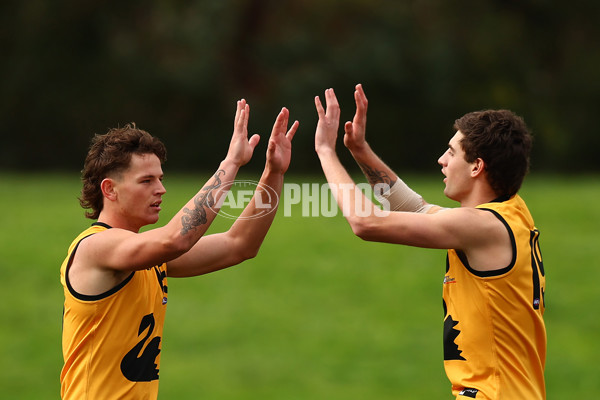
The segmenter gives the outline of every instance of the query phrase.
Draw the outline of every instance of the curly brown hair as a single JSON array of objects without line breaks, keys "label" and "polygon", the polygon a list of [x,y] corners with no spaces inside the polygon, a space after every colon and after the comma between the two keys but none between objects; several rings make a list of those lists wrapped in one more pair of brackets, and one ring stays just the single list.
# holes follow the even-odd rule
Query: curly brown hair
[{"label": "curly brown hair", "polygon": [[462,147],[465,152],[465,158],[468,163],[474,162],[477,158],[481,158],[484,162],[489,183],[498,196],[512,196],[518,192],[529,169],[529,158],[533,139],[523,119],[509,110],[485,110],[468,113],[455,121],[454,129],[460,131],[464,136],[461,142]]},{"label": "curly brown hair", "polygon": [[147,132],[136,127],[135,123],[130,123],[121,128],[113,128],[103,135],[96,134],[92,140],[91,145],[85,160],[82,175],[83,186],[79,200],[81,206],[85,209],[92,209],[85,213],[86,218],[97,219],[103,207],[103,196],[100,185],[103,180],[111,175],[119,174],[128,168],[133,154],[155,154],[163,164],[166,160],[166,149],[164,145],[158,138],[154,137]]}]

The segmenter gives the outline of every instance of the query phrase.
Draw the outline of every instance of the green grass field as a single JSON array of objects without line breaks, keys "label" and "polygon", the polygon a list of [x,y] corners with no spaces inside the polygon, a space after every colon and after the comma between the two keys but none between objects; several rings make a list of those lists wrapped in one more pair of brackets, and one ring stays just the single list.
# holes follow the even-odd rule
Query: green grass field
[{"label": "green grass field", "polygon": [[[354,236],[340,214],[334,218],[303,217],[297,205],[288,218],[280,211],[258,257],[239,266],[202,277],[169,280],[169,306],[162,347],[160,399],[289,399],[451,399],[442,364],[442,322],[441,283],[446,252],[364,242]],[[62,366],[61,347],[62,290],[59,280],[59,266],[72,239],[89,224],[78,205],[79,180],[77,175],[33,175],[0,173],[0,250],[4,300],[0,304],[0,397],[8,399],[57,399],[59,395],[59,373]],[[594,399],[600,392],[597,363],[600,358],[600,291],[597,286],[600,279],[600,210],[595,204],[600,195],[599,177],[540,177],[533,175],[528,178],[521,193],[529,205],[542,233],[541,243],[547,276],[546,319],[548,334],[547,385],[548,399]],[[163,224],[200,187],[209,174],[166,176],[167,191],[162,214]],[[452,206],[443,196],[441,177],[411,177],[405,181],[431,202]],[[210,232],[225,230],[232,223],[229,219],[217,218]],[[294,177],[291,182],[308,182],[314,180]]]}]

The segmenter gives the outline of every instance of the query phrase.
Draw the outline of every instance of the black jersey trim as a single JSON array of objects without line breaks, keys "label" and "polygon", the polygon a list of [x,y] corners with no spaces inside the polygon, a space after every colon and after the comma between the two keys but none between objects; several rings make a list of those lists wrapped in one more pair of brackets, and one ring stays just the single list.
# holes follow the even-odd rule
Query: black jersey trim
[{"label": "black jersey trim", "polygon": [[99,226],[104,227],[108,229],[109,229],[113,228],[109,225],[105,223],[101,222],[95,222],[90,225],[95,226]]},{"label": "black jersey trim", "polygon": [[502,195],[504,196],[499,196],[499,197],[491,201],[491,203],[499,203],[504,202],[510,200],[511,196],[507,195]]},{"label": "black jersey trim", "polygon": [[[135,271],[134,271],[126,278],[121,282],[114,287],[103,293],[96,295],[88,295],[82,294],[76,291],[72,286],[70,282],[69,275],[69,271],[75,254],[80,243],[94,234],[93,233],[87,236],[86,236],[79,241],[73,250],[71,254],[65,270],[65,279],[67,287],[69,291],[72,296],[79,300],[86,301],[95,301],[103,299],[108,297],[117,292],[122,288],[134,277]],[[106,227],[111,229],[111,227],[103,223],[94,223],[91,225],[97,225]]]},{"label": "black jersey trim", "polygon": [[486,271],[481,271],[473,269],[469,264],[466,255],[461,251],[455,250],[459,258],[469,272],[479,277],[492,277],[502,275],[509,272],[514,266],[516,262],[517,250],[516,245],[516,241],[512,230],[509,225],[503,217],[496,211],[491,209],[485,208],[478,208],[481,210],[489,211],[495,215],[504,225],[508,231],[511,243],[512,253],[512,258],[510,264],[507,266],[502,268]]}]

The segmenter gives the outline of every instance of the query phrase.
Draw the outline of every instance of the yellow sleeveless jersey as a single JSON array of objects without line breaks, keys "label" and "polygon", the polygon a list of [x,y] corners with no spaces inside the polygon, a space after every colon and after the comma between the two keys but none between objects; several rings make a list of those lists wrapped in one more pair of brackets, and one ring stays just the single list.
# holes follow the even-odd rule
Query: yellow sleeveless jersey
[{"label": "yellow sleeveless jersey", "polygon": [[512,262],[507,266],[499,265],[497,270],[483,272],[472,269],[463,253],[449,249],[443,287],[444,312],[444,364],[447,375],[452,384],[453,395],[459,399],[534,400],[545,399],[544,371],[546,355],[546,333],[543,318],[544,308],[545,275],[539,245],[539,233],[525,203],[519,195],[510,198],[480,205],[478,209],[491,211],[504,223],[510,235],[513,253]]},{"label": "yellow sleeveless jersey", "polygon": [[68,271],[74,254],[80,242],[91,235],[109,229],[107,225],[96,223],[75,238],[60,269],[60,277],[64,290],[64,303],[62,343],[64,363],[60,378],[61,384],[61,398],[65,400],[126,399],[157,399],[161,342],[167,299],[166,264],[133,272],[121,283],[105,293],[95,296],[79,294],[71,287],[68,277]]}]

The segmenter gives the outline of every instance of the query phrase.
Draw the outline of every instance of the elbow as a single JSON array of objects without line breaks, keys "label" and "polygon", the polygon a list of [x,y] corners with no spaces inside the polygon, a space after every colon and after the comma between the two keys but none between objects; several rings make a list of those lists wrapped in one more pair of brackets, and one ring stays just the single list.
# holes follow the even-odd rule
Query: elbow
[{"label": "elbow", "polygon": [[244,246],[242,245],[236,253],[237,255],[238,263],[251,259],[255,258],[258,254],[260,247],[261,246]]},{"label": "elbow", "polygon": [[233,243],[231,248],[232,250],[231,255],[233,259],[232,262],[235,265],[247,260],[255,258],[258,254],[260,248],[260,244],[254,244],[244,240],[238,240]]},{"label": "elbow", "polygon": [[174,236],[166,239],[162,242],[162,246],[166,255],[168,259],[173,259],[178,257],[186,253],[192,248],[195,243],[188,240],[184,240],[179,236]]},{"label": "elbow", "polygon": [[258,249],[255,251],[248,249],[230,253],[230,257],[228,264],[229,266],[237,265],[243,262],[251,259],[256,257],[258,253]]},{"label": "elbow", "polygon": [[250,249],[242,253],[240,262],[255,258],[258,254],[259,250],[259,248],[255,248],[257,249]]},{"label": "elbow", "polygon": [[368,241],[372,241],[376,240],[377,227],[374,220],[370,218],[366,217],[355,217],[349,220],[353,233],[357,236],[363,240]]}]

